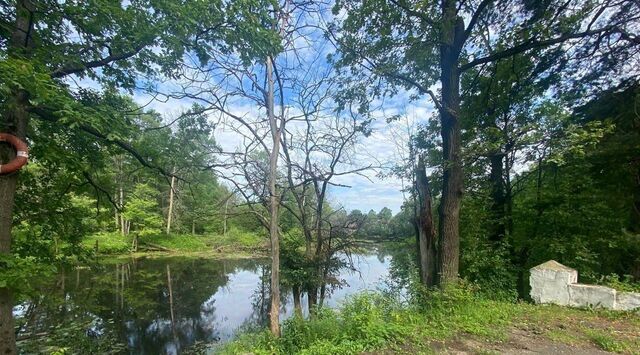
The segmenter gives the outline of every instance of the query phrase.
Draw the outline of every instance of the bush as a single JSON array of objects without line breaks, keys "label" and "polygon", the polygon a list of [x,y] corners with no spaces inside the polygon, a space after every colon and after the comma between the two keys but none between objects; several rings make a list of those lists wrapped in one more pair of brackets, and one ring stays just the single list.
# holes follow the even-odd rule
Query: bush
[{"label": "bush", "polygon": [[230,228],[227,232],[226,236],[218,235],[211,237],[212,246],[215,248],[221,248],[230,247],[253,251],[257,248],[262,248],[268,240],[265,237],[253,232],[242,231],[236,228]]},{"label": "bush", "polygon": [[367,292],[350,297],[337,311],[327,308],[319,309],[312,319],[306,320],[299,317],[294,317],[285,321],[282,327],[282,336],[278,339],[263,334],[255,336],[253,341],[245,337],[228,345],[223,349],[223,353],[240,353],[249,351],[256,354],[337,354],[354,354],[379,348],[390,342],[394,342],[409,336],[413,328],[412,324],[415,318],[411,317],[402,309],[397,309],[393,305],[395,301],[379,294]]},{"label": "bush", "polygon": [[597,284],[604,285],[615,289],[619,291],[628,292],[640,292],[640,282],[634,282],[632,275],[626,275],[622,278],[616,274],[609,274],[611,275],[604,276],[597,280]]},{"label": "bush", "polygon": [[131,238],[128,236],[124,236],[117,232],[104,232],[100,233],[94,234],[83,239],[82,244],[83,249],[90,251],[95,251],[96,241],[98,244],[98,252],[102,254],[114,254],[129,253],[131,246]]},{"label": "bush", "polygon": [[156,235],[142,237],[138,240],[140,244],[148,243],[166,248],[175,251],[194,252],[211,250],[207,243],[210,237],[206,236],[186,234],[160,234]]}]

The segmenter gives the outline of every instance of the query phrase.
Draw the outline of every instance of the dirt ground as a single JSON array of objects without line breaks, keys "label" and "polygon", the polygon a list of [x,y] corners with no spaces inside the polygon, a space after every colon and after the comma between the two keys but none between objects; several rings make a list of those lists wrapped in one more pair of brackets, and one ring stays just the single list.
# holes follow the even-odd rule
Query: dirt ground
[{"label": "dirt ground", "polygon": [[490,339],[463,333],[444,341],[423,340],[419,343],[404,344],[378,352],[377,354],[540,354],[553,354],[590,355],[620,353],[625,354],[640,354],[640,313],[621,314],[583,310],[573,310],[553,307],[549,308],[538,308],[536,312],[520,317],[507,327],[498,339]]},{"label": "dirt ground", "polygon": [[471,336],[466,337],[462,335],[450,342],[443,342],[438,345],[434,343],[432,348],[436,353],[453,354],[580,354],[591,355],[617,353],[640,354],[640,314],[632,315],[622,318],[609,318],[601,315],[591,314],[585,317],[565,315],[556,318],[550,317],[543,320],[541,316],[526,317],[508,328],[504,341],[490,341]]}]

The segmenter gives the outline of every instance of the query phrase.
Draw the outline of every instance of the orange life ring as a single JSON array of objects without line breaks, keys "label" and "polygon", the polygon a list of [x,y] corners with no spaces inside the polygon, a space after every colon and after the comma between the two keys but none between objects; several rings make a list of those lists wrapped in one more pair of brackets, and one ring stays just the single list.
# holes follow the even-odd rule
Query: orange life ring
[{"label": "orange life ring", "polygon": [[20,169],[27,163],[28,157],[28,147],[26,143],[17,137],[13,135],[5,133],[0,133],[0,142],[7,142],[13,146],[16,151],[16,157],[6,164],[0,164],[0,175],[8,174],[16,171]]}]

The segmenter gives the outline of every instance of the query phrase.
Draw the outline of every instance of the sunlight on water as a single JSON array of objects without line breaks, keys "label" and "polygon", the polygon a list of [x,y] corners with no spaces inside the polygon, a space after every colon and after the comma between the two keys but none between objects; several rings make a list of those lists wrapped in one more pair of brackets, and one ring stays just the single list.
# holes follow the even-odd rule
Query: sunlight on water
[{"label": "sunlight on water", "polygon": [[[88,335],[101,336],[107,331],[113,332],[118,340],[127,346],[131,354],[176,354],[197,342],[226,342],[240,331],[254,329],[265,325],[268,318],[268,260],[225,260],[161,257],[139,259],[116,263],[106,261],[91,269],[69,270],[50,282],[50,289],[43,290],[38,299],[23,302],[14,308],[14,316],[23,324],[29,316],[29,328],[45,329],[53,324],[66,324],[84,319]],[[352,255],[353,269],[344,267],[337,278],[340,286],[328,289],[325,304],[333,308],[351,294],[382,287],[381,281],[387,277],[391,257],[381,252]],[[293,302],[290,290],[283,290],[281,320],[293,315]],[[306,315],[307,298],[304,294],[301,302]],[[170,268],[171,290],[167,285]]]}]

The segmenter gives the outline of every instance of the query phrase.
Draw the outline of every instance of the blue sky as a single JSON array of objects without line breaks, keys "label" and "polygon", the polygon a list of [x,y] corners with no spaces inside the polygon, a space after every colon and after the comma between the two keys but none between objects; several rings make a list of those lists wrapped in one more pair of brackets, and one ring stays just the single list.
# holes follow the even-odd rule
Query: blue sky
[{"label": "blue sky", "polygon": [[[408,93],[401,93],[396,97],[386,100],[382,109],[372,113],[380,119],[374,120],[372,134],[368,137],[360,137],[358,144],[358,155],[355,159],[362,165],[370,164],[375,165],[391,166],[406,157],[408,136],[418,123],[426,121],[433,114],[433,108],[428,99],[410,102]],[[404,199],[402,190],[406,183],[395,177],[378,178],[379,173],[389,173],[384,169],[375,169],[364,173],[365,176],[351,175],[338,177],[335,181],[342,185],[347,185],[352,187],[331,187],[329,191],[329,199],[335,206],[342,206],[348,210],[358,209],[364,212],[371,210],[379,211],[384,207],[388,207],[395,213],[399,212]],[[188,100],[171,100],[164,102],[151,100],[149,95],[139,92],[133,97],[137,102],[159,112],[167,119],[178,116],[182,112],[190,107],[192,102]],[[215,138],[225,151],[235,151],[242,137],[220,124],[214,133]],[[388,124],[383,117],[401,114],[403,119]],[[245,112],[256,111],[253,107],[236,106],[237,112]]]},{"label": "blue sky", "polygon": [[[408,92],[401,91],[395,96],[375,103],[372,107],[379,107],[371,114],[378,118],[373,124],[373,133],[368,137],[361,137],[358,143],[357,154],[354,160],[359,166],[372,165],[392,166],[406,157],[408,137],[417,124],[425,121],[432,116],[433,106],[427,97],[417,100],[411,100]],[[365,172],[364,176],[354,175],[336,177],[336,183],[352,187],[330,187],[328,199],[335,205],[342,206],[348,210],[358,209],[364,212],[371,210],[378,211],[387,206],[395,213],[399,212],[404,199],[402,191],[405,182],[395,177],[379,178],[379,173],[389,173],[381,168]],[[312,73],[330,69],[326,56],[336,50],[325,40],[321,32],[306,31],[289,43],[296,47],[295,56],[289,51],[275,59],[282,68],[289,68],[282,75],[299,78]],[[134,94],[135,101],[149,109],[153,109],[161,113],[169,121],[192,106],[193,101],[185,99],[175,99],[164,101],[155,100],[149,95],[140,90]],[[243,140],[242,136],[224,125],[218,125],[214,134],[217,141],[224,151],[236,151]],[[226,106],[237,115],[259,116],[264,115],[264,110],[253,101],[243,98],[234,97]],[[210,75],[207,71],[208,86],[222,91],[229,90],[229,81],[217,81],[220,76]],[[179,83],[169,80],[158,85],[158,91],[169,92],[179,89]],[[246,80],[236,81],[235,85],[249,91],[254,90]],[[402,115],[403,119],[388,124],[384,118],[393,115]],[[306,21],[316,24],[326,23],[328,19],[319,19],[307,18]],[[263,69],[258,66],[253,69],[257,77],[263,77]],[[285,91],[285,106],[290,104],[292,93]],[[215,115],[211,120],[219,120],[219,116]],[[190,60],[187,55],[184,60]]]},{"label": "blue sky", "polygon": [[[411,100],[408,92],[401,91],[395,96],[376,103],[371,106],[379,108],[371,114],[378,119],[372,123],[372,134],[367,137],[360,137],[358,144],[357,155],[354,160],[362,166],[371,165],[390,167],[408,156],[407,147],[408,137],[418,124],[426,122],[434,113],[433,105],[427,97],[417,100]],[[328,197],[329,201],[335,206],[341,206],[348,210],[358,209],[364,212],[371,210],[379,211],[386,206],[395,213],[399,212],[405,197],[402,191],[407,182],[395,177],[379,178],[380,174],[388,175],[388,170],[378,168],[363,173],[364,176],[356,175],[341,176],[336,178],[334,182],[351,187],[330,187]],[[154,110],[160,113],[169,122],[191,107],[194,101],[187,99],[178,99],[160,100],[142,90],[134,92],[133,100],[148,110]],[[217,142],[226,151],[235,151],[243,138],[223,125],[218,125],[214,135]],[[254,104],[239,100],[231,109],[237,113],[262,114],[261,109]],[[100,84],[85,78],[74,82],[81,86],[100,90]],[[178,87],[177,83],[166,81],[159,85],[158,89],[165,92],[171,92]],[[384,118],[399,114],[403,118],[388,124]],[[327,66],[326,61],[322,65]]]}]

